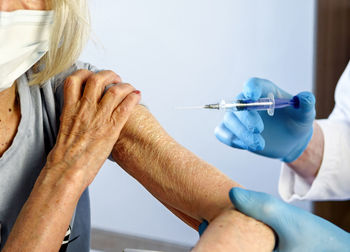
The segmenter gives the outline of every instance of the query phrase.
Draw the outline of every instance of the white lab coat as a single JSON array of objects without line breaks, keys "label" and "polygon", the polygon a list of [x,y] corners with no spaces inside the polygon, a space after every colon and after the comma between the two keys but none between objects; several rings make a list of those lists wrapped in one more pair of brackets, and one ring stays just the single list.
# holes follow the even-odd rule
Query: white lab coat
[{"label": "white lab coat", "polygon": [[282,168],[279,183],[279,193],[284,200],[289,202],[295,200],[341,200],[350,199],[350,60],[348,65],[340,79],[337,85],[335,96],[336,105],[332,113],[328,119],[317,121],[322,129],[325,138],[324,147],[324,155],[320,169],[317,176],[311,185],[308,183],[285,164],[282,164]]}]

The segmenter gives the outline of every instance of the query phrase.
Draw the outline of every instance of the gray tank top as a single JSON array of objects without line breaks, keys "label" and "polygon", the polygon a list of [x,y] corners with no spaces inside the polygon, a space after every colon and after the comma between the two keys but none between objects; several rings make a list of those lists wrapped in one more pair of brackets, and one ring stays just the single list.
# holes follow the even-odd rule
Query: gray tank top
[{"label": "gray tank top", "polygon": [[[55,144],[59,126],[59,118],[63,104],[63,85],[67,76],[79,69],[87,69],[95,72],[98,70],[89,64],[78,62],[68,70],[50,79],[42,85],[28,86],[28,81],[31,71],[21,76],[17,81],[21,112],[21,119],[17,133],[10,148],[6,151],[0,159],[0,252],[3,247],[21,209],[28,197],[39,174],[46,162],[46,157]],[[90,251],[90,211],[89,194],[87,189],[82,195],[77,205],[74,220],[71,224],[72,228],[69,239],[63,246],[60,251],[64,251],[68,245],[67,251]]]}]

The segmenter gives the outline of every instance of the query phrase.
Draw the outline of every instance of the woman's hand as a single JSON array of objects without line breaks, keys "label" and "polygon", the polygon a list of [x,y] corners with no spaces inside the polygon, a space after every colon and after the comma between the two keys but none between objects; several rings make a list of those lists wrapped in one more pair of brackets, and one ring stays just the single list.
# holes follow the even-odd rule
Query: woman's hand
[{"label": "woman's hand", "polygon": [[[138,103],[140,99],[140,92],[129,84],[121,83],[120,77],[112,71],[102,71],[96,74],[86,70],[79,70],[67,78],[64,87],[64,104],[61,116],[61,123],[56,145],[49,155],[46,167],[51,172],[58,172],[64,174],[64,176],[80,186],[83,191],[93,180],[99,170],[109,155],[119,136],[120,132],[130,115],[133,109]],[[106,86],[113,83],[117,85],[111,87],[104,93]]]},{"label": "woman's hand", "polygon": [[[138,103],[140,99],[140,92],[135,90],[131,85],[121,83],[119,76],[110,71],[103,71],[96,74],[86,70],[79,70],[67,78],[64,87],[64,105],[61,117],[61,124],[56,144],[48,156],[46,165],[42,170],[29,197],[21,211],[6,243],[3,251],[23,251],[23,244],[25,244],[25,251],[58,251],[64,237],[81,194],[93,180],[102,165],[110,153],[119,136],[121,130],[128,119],[133,109]],[[104,93],[105,89],[108,84],[117,84],[110,88]]]}]

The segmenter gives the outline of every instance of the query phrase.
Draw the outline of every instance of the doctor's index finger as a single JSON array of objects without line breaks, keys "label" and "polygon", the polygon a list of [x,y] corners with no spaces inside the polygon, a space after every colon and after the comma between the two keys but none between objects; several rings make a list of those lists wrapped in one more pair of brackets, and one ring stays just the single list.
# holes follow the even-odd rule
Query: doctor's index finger
[{"label": "doctor's index finger", "polygon": [[215,132],[214,132],[217,139],[221,142],[231,147],[242,149],[248,149],[248,146],[242,141],[238,138],[228,129],[226,127],[223,122],[220,125],[215,128]]},{"label": "doctor's index finger", "polygon": [[260,133],[254,133],[254,131],[259,131],[252,129],[248,129],[246,125],[243,124],[241,120],[237,117],[237,113],[227,112],[226,112],[224,116],[224,118],[223,122],[226,128],[232,132],[239,140],[245,144],[246,148],[247,148],[254,151],[257,150],[261,150],[265,147],[265,143]]},{"label": "doctor's index finger", "polygon": [[248,80],[244,85],[243,89],[243,93],[246,99],[249,99],[256,100],[260,98],[265,97],[270,93],[274,91],[275,87],[275,86],[271,81],[264,79],[253,77]]}]

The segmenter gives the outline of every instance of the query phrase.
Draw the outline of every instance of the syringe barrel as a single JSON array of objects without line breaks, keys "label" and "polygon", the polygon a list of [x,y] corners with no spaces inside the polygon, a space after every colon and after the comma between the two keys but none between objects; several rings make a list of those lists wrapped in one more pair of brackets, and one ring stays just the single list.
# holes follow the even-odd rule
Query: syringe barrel
[{"label": "syringe barrel", "polygon": [[226,104],[225,101],[221,101],[220,106],[220,108],[233,111],[248,111],[252,110],[257,111],[267,111],[267,112],[271,117],[274,113],[275,106],[275,102],[273,94],[269,94],[269,96],[264,98],[259,98],[258,100],[244,99],[246,100],[241,99],[237,100],[234,102],[230,104]]},{"label": "syringe barrel", "polygon": [[257,110],[259,111],[263,110],[267,110],[271,108],[272,102],[270,98],[260,98],[260,99],[253,101],[255,100],[237,100],[236,103],[240,105],[236,106],[236,111],[253,110]]},{"label": "syringe barrel", "polygon": [[292,106],[297,109],[299,102],[299,101],[297,97],[293,97],[292,99],[278,98],[275,99],[273,94],[269,94],[268,97],[262,98],[257,99],[259,100],[244,99],[246,100],[240,99],[235,101],[231,103],[226,103],[223,99],[219,104],[215,104],[221,109],[233,111],[248,111],[252,110],[257,111],[267,111],[267,113],[271,116],[275,115],[274,114],[274,110],[277,109]]}]

